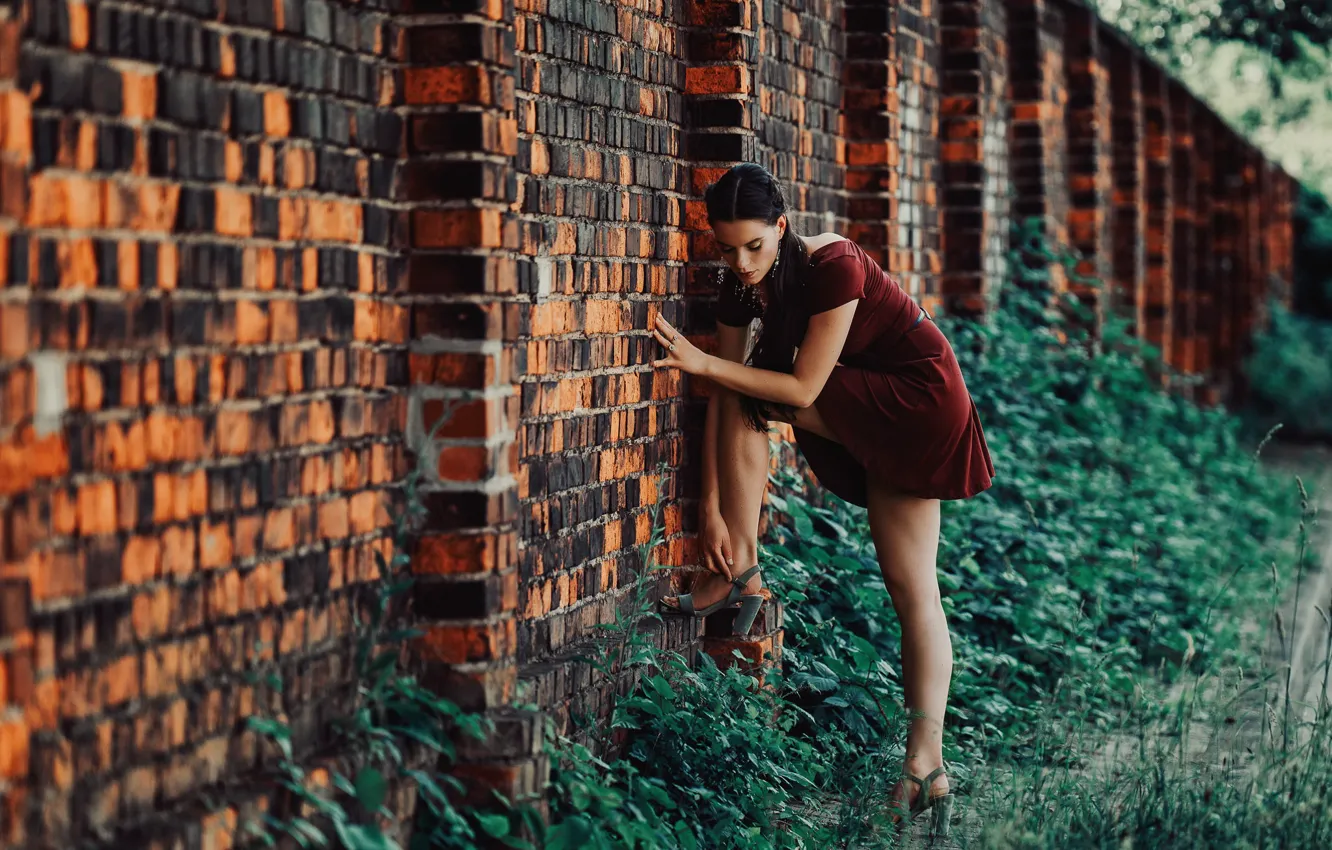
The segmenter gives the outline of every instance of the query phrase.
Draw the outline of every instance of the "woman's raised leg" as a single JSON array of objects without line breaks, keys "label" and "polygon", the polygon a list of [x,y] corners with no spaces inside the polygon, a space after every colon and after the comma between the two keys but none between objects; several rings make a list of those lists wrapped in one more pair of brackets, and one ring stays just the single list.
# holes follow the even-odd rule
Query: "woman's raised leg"
[{"label": "woman's raised leg", "polygon": [[[718,492],[721,518],[728,530],[733,561],[732,572],[737,575],[758,562],[758,528],[769,469],[769,436],[747,426],[737,395],[724,393],[718,398],[717,465]],[[691,590],[696,607],[702,608],[725,597],[730,589],[728,579],[711,573],[699,574]],[[761,576],[755,576],[746,584],[745,593],[756,593],[761,584]],[[667,605],[677,605],[677,597],[670,596],[665,598]]]}]

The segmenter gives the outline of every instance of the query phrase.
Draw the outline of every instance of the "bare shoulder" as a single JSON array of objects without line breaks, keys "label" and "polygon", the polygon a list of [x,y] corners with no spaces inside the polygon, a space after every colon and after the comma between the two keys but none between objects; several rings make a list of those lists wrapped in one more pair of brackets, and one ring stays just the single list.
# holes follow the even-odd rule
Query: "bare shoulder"
[{"label": "bare shoulder", "polygon": [[829,232],[807,237],[801,237],[806,247],[807,253],[811,254],[816,251],[830,244],[841,241],[846,241],[846,238],[838,234]]}]

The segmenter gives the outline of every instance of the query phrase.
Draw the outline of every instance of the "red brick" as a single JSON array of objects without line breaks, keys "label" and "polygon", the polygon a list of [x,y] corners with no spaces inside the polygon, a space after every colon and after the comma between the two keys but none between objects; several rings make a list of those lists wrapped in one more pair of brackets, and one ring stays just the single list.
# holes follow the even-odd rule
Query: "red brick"
[{"label": "red brick", "polygon": [[339,539],[346,538],[349,534],[349,513],[348,500],[343,498],[337,498],[319,503],[318,511],[318,525],[320,537],[324,539]]},{"label": "red brick", "polygon": [[231,530],[226,523],[213,524],[206,522],[200,525],[199,540],[199,566],[205,569],[213,569],[229,565],[233,558]]},{"label": "red brick", "polygon": [[264,94],[264,129],[268,136],[285,137],[290,134],[290,108],[286,97],[281,92],[269,91]]},{"label": "red brick", "polygon": [[29,730],[20,720],[10,722],[0,722],[0,778],[14,780],[26,777],[29,767]]}]

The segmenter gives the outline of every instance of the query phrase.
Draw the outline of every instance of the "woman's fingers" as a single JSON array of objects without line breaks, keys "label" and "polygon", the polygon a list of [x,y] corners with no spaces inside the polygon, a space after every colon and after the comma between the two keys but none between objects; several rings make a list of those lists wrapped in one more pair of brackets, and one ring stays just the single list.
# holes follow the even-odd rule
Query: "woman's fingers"
[{"label": "woman's fingers", "polygon": [[708,571],[714,574],[720,575],[720,565],[717,559],[715,552],[705,550],[704,554],[703,565]]},{"label": "woman's fingers", "polygon": [[724,549],[718,547],[717,557],[721,567],[719,573],[729,581],[733,578],[732,571],[729,564],[729,560],[724,553]]}]

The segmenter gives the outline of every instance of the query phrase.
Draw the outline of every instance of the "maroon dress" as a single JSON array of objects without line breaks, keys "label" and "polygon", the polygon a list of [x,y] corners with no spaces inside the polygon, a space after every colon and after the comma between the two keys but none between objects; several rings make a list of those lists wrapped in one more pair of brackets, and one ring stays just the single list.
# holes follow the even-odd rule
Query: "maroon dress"
[{"label": "maroon dress", "polygon": [[[949,342],[916,302],[857,243],[842,239],[811,252],[803,305],[810,315],[830,310],[854,300],[859,301],[841,356],[814,405],[838,441],[832,441],[796,427],[796,440],[820,483],[836,495],[859,506],[867,505],[867,475],[886,483],[896,492],[924,498],[963,499],[988,489],[995,471],[978,415]],[[724,277],[717,308],[717,319],[725,325],[745,327],[762,312],[751,292],[729,270]]]}]

